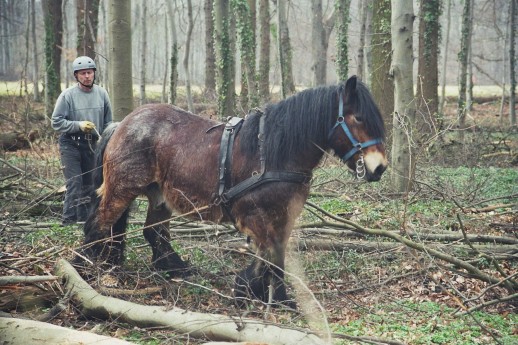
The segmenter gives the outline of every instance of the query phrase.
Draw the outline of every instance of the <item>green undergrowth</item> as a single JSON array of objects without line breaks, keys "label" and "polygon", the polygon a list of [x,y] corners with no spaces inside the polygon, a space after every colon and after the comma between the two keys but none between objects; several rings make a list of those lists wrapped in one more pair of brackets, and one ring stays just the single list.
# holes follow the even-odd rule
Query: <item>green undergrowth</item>
[{"label": "green undergrowth", "polygon": [[[518,315],[514,314],[498,315],[481,312],[476,312],[466,315],[456,314],[454,309],[434,302],[422,302],[403,301],[392,304],[377,306],[373,312],[362,316],[354,320],[337,324],[332,324],[333,331],[352,336],[366,336],[381,337],[400,341],[409,344],[439,344],[460,345],[483,344],[518,344],[518,335],[514,334],[516,331],[515,327],[518,322]],[[347,341],[341,341],[336,344],[352,344]]]}]

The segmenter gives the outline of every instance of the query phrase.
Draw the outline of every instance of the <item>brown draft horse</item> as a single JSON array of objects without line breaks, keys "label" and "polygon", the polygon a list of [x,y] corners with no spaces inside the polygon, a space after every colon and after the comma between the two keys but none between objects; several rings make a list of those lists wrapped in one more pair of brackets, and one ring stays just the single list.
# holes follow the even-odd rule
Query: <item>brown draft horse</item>
[{"label": "brown draft horse", "polygon": [[[145,195],[149,200],[144,236],[152,248],[152,265],[159,270],[165,270],[174,275],[182,275],[189,272],[188,266],[171,247],[168,221],[173,211],[186,213],[208,205],[202,212],[193,213],[200,219],[219,222],[232,221],[241,232],[251,237],[257,254],[252,263],[236,277],[234,295],[241,304],[248,298],[255,298],[267,302],[269,284],[273,289],[273,301],[294,306],[288,299],[284,282],[284,268],[285,250],[294,223],[302,210],[310,189],[309,178],[304,181],[275,180],[252,187],[231,200],[223,203],[218,197],[220,148],[225,125],[166,104],[150,104],[138,108],[117,125],[106,130],[98,148],[98,165],[103,171],[94,178],[97,190],[85,228],[85,255],[100,262],[104,260],[110,264],[119,265],[123,261],[124,237],[129,204],[139,195]],[[364,84],[352,77],[345,84],[308,89],[275,104],[268,105],[263,112],[255,111],[248,115],[237,133],[230,156],[232,163],[226,176],[227,188],[257,175],[262,170],[269,172],[290,172],[310,177],[325,151],[334,151],[351,170],[359,170],[367,181],[378,181],[388,165],[383,144],[384,127],[381,115],[368,90]]]}]

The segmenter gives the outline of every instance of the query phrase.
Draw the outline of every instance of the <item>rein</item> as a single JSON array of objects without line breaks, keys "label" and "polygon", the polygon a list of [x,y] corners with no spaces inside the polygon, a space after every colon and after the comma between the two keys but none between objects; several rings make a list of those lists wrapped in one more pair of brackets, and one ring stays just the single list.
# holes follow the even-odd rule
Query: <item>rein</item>
[{"label": "rein", "polygon": [[287,171],[266,171],[265,162],[264,151],[262,143],[264,139],[264,114],[258,110],[254,110],[260,113],[260,120],[258,137],[261,169],[260,173],[255,173],[250,177],[234,186],[230,186],[231,182],[232,154],[235,137],[241,128],[244,120],[242,118],[234,117],[228,120],[223,131],[220,148],[219,159],[219,178],[218,193],[215,199],[215,204],[222,204],[230,216],[229,207],[234,200],[241,197],[246,193],[264,184],[274,182],[284,182],[302,184],[311,182],[312,175],[307,173]]},{"label": "rein", "polygon": [[336,123],[330,131],[328,135],[329,140],[337,127],[341,127],[351,143],[353,147],[345,154],[341,158],[342,162],[346,163],[350,159],[357,153],[360,152],[360,156],[356,162],[356,170],[357,178],[362,179],[365,175],[366,171],[365,170],[364,156],[362,150],[367,147],[382,143],[381,138],[372,139],[365,142],[360,143],[352,134],[345,121],[345,117],[343,113],[343,109],[344,107],[343,102],[342,91],[340,91],[339,98],[339,112]]}]

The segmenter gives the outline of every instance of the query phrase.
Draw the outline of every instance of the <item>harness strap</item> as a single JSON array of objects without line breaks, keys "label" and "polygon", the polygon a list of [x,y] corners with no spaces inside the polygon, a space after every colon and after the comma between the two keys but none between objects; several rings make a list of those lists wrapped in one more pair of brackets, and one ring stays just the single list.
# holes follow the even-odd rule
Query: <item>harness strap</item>
[{"label": "harness strap", "polygon": [[233,200],[240,197],[249,191],[267,183],[274,182],[284,182],[302,184],[306,184],[310,182],[313,175],[299,172],[279,171],[267,171],[262,174],[254,175],[232,187],[226,192],[220,195],[221,201],[224,204],[229,204]]},{"label": "harness strap", "polygon": [[238,117],[232,117],[226,124],[222,135],[219,158],[219,182],[218,195],[222,195],[228,182],[230,174],[230,170],[232,166],[232,156],[233,146],[235,138],[235,134],[239,131],[243,122],[243,119]]}]

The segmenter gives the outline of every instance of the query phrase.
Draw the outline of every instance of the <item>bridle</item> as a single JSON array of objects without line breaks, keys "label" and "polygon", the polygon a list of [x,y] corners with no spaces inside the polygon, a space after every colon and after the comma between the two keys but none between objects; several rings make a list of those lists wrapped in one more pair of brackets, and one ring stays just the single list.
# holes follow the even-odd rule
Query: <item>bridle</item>
[{"label": "bridle", "polygon": [[353,146],[350,150],[341,157],[342,162],[346,163],[349,160],[358,152],[361,154],[356,162],[356,173],[358,178],[360,179],[364,177],[366,172],[365,169],[364,155],[362,150],[367,147],[382,143],[382,139],[378,138],[370,140],[363,142],[359,142],[352,134],[345,121],[345,117],[343,113],[344,104],[343,103],[343,93],[340,89],[339,98],[339,111],[337,119],[335,124],[328,134],[328,139],[330,139],[336,128],[340,126]]}]

